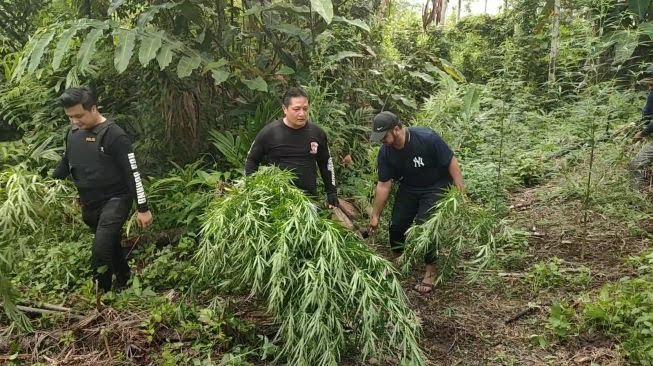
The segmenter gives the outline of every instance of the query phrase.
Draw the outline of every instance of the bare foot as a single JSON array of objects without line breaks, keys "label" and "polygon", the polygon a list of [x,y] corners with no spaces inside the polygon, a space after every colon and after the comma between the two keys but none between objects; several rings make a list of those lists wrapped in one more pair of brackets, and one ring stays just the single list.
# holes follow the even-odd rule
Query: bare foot
[{"label": "bare foot", "polygon": [[424,276],[421,282],[420,282],[415,286],[415,290],[423,294],[430,293],[433,289],[434,285],[435,273],[435,265],[431,264],[427,264],[426,267]]}]

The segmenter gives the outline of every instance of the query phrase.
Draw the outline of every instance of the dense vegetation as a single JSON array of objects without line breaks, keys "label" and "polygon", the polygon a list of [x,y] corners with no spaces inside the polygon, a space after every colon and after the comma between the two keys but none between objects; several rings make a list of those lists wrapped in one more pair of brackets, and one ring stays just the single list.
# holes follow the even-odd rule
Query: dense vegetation
[{"label": "dense vegetation", "polygon": [[[648,221],[653,210],[647,191],[632,186],[627,168],[638,147],[631,142],[646,92],[636,81],[651,60],[653,0],[508,0],[499,14],[458,18],[454,10],[442,25],[423,24],[420,12],[399,0],[181,1],[0,1],[0,300],[5,311],[0,315],[0,361],[18,365],[58,362],[65,364],[247,365],[254,364],[326,365],[371,363],[394,365],[454,364],[527,364],[526,354],[557,364],[584,364],[582,350],[603,345],[587,360],[601,362],[607,357],[644,365],[653,364],[653,264]],[[280,114],[279,98],[287,87],[301,84],[310,95],[310,117],[328,133],[340,192],[366,211],[372,199],[377,147],[367,141],[372,116],[381,109],[394,111],[409,124],[434,128],[451,145],[462,167],[467,193],[451,191],[430,221],[411,230],[408,251],[397,264],[385,260],[387,235],[383,229],[374,238],[362,239],[330,220],[327,213],[290,185],[288,174],[270,168],[244,180],[243,161],[257,131]],[[55,99],[66,87],[88,83],[99,91],[102,112],[115,118],[134,141],[155,222],[146,232],[128,224],[125,242],[134,274],[128,290],[96,296],[88,264],[90,235],[81,218],[73,184],[48,178],[59,159],[68,122]],[[475,323],[480,324],[485,307],[527,306],[504,324],[525,323],[511,349],[500,349],[480,331],[465,330],[481,340],[439,351],[432,346],[448,334],[432,331],[463,323],[460,308],[476,306]],[[410,294],[414,268],[432,237],[438,237],[439,278],[432,303]],[[444,305],[436,299],[468,291],[498,296],[500,305],[455,299]],[[570,349],[569,358],[555,352]]]}]

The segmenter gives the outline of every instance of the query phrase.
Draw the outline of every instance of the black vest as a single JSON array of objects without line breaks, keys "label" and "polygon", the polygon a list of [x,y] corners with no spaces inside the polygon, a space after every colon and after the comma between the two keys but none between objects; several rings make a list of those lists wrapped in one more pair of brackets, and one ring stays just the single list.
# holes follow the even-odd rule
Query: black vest
[{"label": "black vest", "polygon": [[70,172],[76,186],[81,189],[94,189],[121,184],[124,180],[114,158],[104,152],[104,147],[102,144],[102,140],[107,131],[110,129],[113,122],[107,121],[89,130],[79,129],[73,129],[69,130],[66,141],[66,154],[68,158]]}]

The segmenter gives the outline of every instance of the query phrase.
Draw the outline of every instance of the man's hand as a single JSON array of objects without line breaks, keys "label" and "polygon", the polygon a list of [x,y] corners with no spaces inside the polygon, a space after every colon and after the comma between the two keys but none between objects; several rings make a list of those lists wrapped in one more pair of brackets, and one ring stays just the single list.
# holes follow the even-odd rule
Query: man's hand
[{"label": "man's hand", "polygon": [[643,136],[642,131],[638,131],[634,136],[634,140],[638,141],[644,138],[644,134]]},{"label": "man's hand", "polygon": [[141,228],[146,228],[152,224],[153,218],[152,214],[149,210],[145,212],[138,212],[137,215],[136,219],[137,225]]},{"label": "man's hand", "polygon": [[336,192],[332,192],[327,194],[327,198],[328,208],[331,209],[332,209],[339,206],[339,201]]},{"label": "man's hand", "polygon": [[372,216],[369,223],[369,230],[370,234],[374,234],[378,227],[379,222],[379,218],[375,216]]}]

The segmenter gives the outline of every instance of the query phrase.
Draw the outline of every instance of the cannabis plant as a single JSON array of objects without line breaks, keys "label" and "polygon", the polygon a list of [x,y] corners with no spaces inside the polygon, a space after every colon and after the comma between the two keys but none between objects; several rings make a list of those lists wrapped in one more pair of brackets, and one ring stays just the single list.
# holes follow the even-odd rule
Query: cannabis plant
[{"label": "cannabis plant", "polygon": [[292,174],[273,168],[265,168],[239,182],[214,200],[205,214],[202,232],[203,238],[195,259],[201,274],[201,280],[215,288],[221,278],[220,286],[236,289],[248,289],[250,294],[265,301],[270,314],[275,317],[279,325],[277,340],[282,343],[279,357],[291,365],[338,365],[346,346],[357,345],[363,358],[395,355],[408,364],[424,365],[424,356],[418,344],[419,328],[417,318],[408,307],[406,297],[390,263],[374,253],[356,237],[334,222],[321,216],[318,208],[299,190],[292,185]]},{"label": "cannabis plant", "polygon": [[452,188],[438,202],[434,209],[431,218],[421,225],[415,225],[408,230],[406,247],[400,261],[404,271],[408,271],[415,262],[422,260],[427,253],[434,253],[437,258],[437,266],[439,275],[435,282],[440,282],[455,269],[461,265],[466,264],[477,269],[485,268],[493,262],[499,244],[510,240],[513,233],[488,209],[473,203],[466,199],[460,190]]}]

